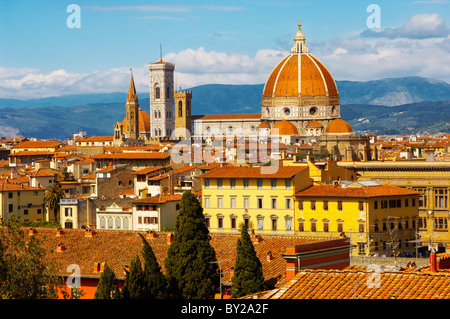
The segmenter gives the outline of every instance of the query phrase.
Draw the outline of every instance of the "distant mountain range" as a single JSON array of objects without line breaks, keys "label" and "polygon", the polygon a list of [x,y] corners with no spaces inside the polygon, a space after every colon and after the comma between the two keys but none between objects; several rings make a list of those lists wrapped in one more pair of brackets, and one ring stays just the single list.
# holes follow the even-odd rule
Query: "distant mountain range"
[{"label": "distant mountain range", "polygon": [[[435,133],[440,132],[450,132],[450,85],[445,82],[419,77],[405,77],[364,82],[346,81],[336,81],[340,93],[341,109],[341,117],[349,122],[356,132],[382,134],[409,134],[421,132]],[[0,99],[0,136],[11,137],[19,135],[44,139],[53,138],[64,139],[80,131],[86,131],[90,136],[112,135],[114,122],[122,121],[125,116],[126,92],[71,95],[28,100]],[[225,85],[211,84],[191,88],[193,96],[192,105],[192,114],[221,114],[260,113],[263,84],[251,85]],[[149,113],[149,97],[147,92],[138,94],[140,107]]]}]

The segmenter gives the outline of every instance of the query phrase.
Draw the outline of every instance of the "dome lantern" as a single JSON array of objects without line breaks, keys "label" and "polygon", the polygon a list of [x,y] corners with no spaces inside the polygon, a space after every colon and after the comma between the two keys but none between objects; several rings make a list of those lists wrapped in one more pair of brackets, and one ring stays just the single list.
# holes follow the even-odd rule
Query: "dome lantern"
[{"label": "dome lantern", "polygon": [[291,50],[291,53],[308,53],[308,48],[305,43],[306,38],[305,37],[301,29],[301,24],[299,21],[298,25],[298,29],[296,34],[294,38],[294,45]]}]

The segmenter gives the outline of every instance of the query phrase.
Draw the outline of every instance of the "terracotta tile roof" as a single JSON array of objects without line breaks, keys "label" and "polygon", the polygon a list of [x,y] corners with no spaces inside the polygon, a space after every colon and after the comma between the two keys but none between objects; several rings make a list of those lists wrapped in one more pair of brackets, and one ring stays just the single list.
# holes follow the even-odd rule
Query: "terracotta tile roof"
[{"label": "terracotta tile roof", "polygon": [[49,151],[20,151],[18,152],[9,154],[8,156],[12,157],[23,156],[40,156],[38,155],[45,156],[54,156],[59,153],[55,152]]},{"label": "terracotta tile roof", "polygon": [[331,197],[361,197],[365,198],[370,197],[392,196],[407,195],[417,195],[420,193],[415,191],[404,188],[388,185],[371,186],[353,187],[343,187],[339,185],[317,184],[296,193],[295,192],[295,196],[302,197],[318,196]]},{"label": "terracotta tile roof", "polygon": [[197,168],[196,166],[192,166],[186,165],[188,166],[184,166],[175,170],[171,170],[159,175],[148,177],[147,180],[160,180],[169,177],[169,175],[175,175],[180,173],[189,171],[194,170],[198,169]]},{"label": "terracotta tile roof", "polygon": [[[61,273],[65,275],[71,275],[66,269],[69,264],[79,264],[82,277],[99,277],[100,273],[94,271],[94,263],[106,262],[120,279],[124,279],[125,275],[124,270],[124,265],[130,265],[130,261],[137,255],[141,256],[142,242],[136,231],[95,230],[95,234],[90,238],[85,238],[85,230],[64,229],[62,235],[57,238],[55,229],[43,228],[36,228],[36,237],[44,239],[43,244],[50,252],[54,252],[51,256],[61,264]],[[264,276],[267,282],[273,286],[278,282],[282,283],[286,270],[286,261],[282,256],[285,252],[287,246],[298,245],[320,242],[328,239],[320,238],[293,236],[280,236],[262,235],[262,240],[254,245],[258,257],[262,263]],[[217,260],[222,260],[221,267],[224,276],[222,280],[223,284],[231,284],[230,271],[234,264],[236,256],[236,246],[239,235],[228,235],[211,233],[211,245],[215,248]],[[148,240],[164,273],[164,261],[167,255],[168,244],[166,238],[169,233],[165,232],[156,232],[157,237]],[[55,252],[58,244],[64,244],[65,250],[60,253]],[[268,262],[266,257],[269,250],[274,258]]]},{"label": "terracotta tile roof", "polygon": [[450,272],[434,273],[430,272],[379,271],[379,282],[373,280],[375,272],[369,271],[369,272],[364,269],[345,269],[343,270],[304,270],[295,275],[292,280],[280,288],[261,294],[259,294],[260,298],[275,299],[353,299],[357,298],[362,299],[450,299]]},{"label": "terracotta tile roof", "polygon": [[301,171],[308,168],[305,166],[282,166],[277,168],[277,171],[272,174],[264,174],[261,167],[247,167],[229,166],[224,167],[219,167],[204,173],[199,177],[206,178],[290,178],[292,177]]},{"label": "terracotta tile roof", "polygon": [[55,140],[51,140],[47,141],[28,141],[22,142],[12,147],[15,148],[55,148],[63,144],[61,141]]},{"label": "terracotta tile roof", "polygon": [[96,159],[165,159],[170,157],[171,155],[167,153],[153,152],[124,152],[126,153],[110,154],[100,154],[92,156],[91,158],[95,160]]},{"label": "terracotta tile roof", "polygon": [[30,172],[29,176],[30,175],[32,177],[52,177],[55,175],[41,170],[37,170],[33,172]]},{"label": "terracotta tile roof", "polygon": [[78,142],[90,142],[109,141],[113,141],[114,136],[94,136],[92,137],[86,137],[82,139],[75,141]]},{"label": "terracotta tile roof", "polygon": [[28,186],[21,184],[14,184],[2,182],[0,182],[0,191],[9,191],[9,190],[13,191],[18,190],[18,191],[27,190],[45,190],[44,188],[40,188],[36,187]]},{"label": "terracotta tile roof", "polygon": [[145,175],[159,170],[163,170],[165,168],[162,166],[153,166],[149,167],[136,171],[130,174],[137,175]]}]

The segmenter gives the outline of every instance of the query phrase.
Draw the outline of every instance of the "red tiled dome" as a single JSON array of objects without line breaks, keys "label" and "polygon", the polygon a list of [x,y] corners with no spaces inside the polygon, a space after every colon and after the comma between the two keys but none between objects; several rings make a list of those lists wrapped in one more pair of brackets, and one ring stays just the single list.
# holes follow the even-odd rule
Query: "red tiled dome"
[{"label": "red tiled dome", "polygon": [[[281,135],[298,135],[298,131],[296,127],[291,122],[284,120],[282,120],[274,125],[270,132],[270,134]],[[278,132],[276,132],[276,129],[278,129]]]},{"label": "red tiled dome", "polygon": [[339,118],[331,121],[328,125],[325,131],[325,133],[331,134],[338,133],[353,133],[353,130],[351,126],[345,121]]}]

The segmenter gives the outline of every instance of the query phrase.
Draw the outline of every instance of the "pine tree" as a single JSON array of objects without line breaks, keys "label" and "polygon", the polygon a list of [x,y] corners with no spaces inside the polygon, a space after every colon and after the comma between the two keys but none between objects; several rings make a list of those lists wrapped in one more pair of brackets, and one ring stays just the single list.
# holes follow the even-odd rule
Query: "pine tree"
[{"label": "pine tree", "polygon": [[146,290],[144,278],[144,272],[143,272],[140,259],[138,255],[136,255],[135,259],[131,261],[130,268],[129,270],[126,270],[126,276],[124,284],[122,291],[122,298],[127,299],[140,299],[144,298],[145,290]]},{"label": "pine tree", "polygon": [[144,260],[144,275],[145,287],[144,298],[153,299],[164,299],[168,297],[167,288],[167,281],[157,261],[153,250],[142,234],[138,234],[141,236],[143,243],[142,255]]},{"label": "pine tree", "polygon": [[241,228],[241,235],[237,242],[237,254],[234,269],[234,275],[232,278],[232,283],[231,294],[232,298],[237,298],[266,290],[265,282],[263,274],[261,261],[258,258],[246,226],[242,223]]},{"label": "pine tree", "polygon": [[166,271],[166,275],[169,285],[169,292],[175,298],[200,299],[213,298],[219,286],[219,279],[218,268],[214,249],[210,244],[210,238],[202,208],[199,202],[193,194],[186,191],[183,195],[181,200],[179,213],[176,222],[174,233],[174,240],[169,247],[167,257],[165,261]]},{"label": "pine tree", "polygon": [[105,267],[102,273],[98,284],[97,289],[94,295],[94,299],[114,299],[119,297],[118,281],[115,274],[111,268],[105,263]]}]

